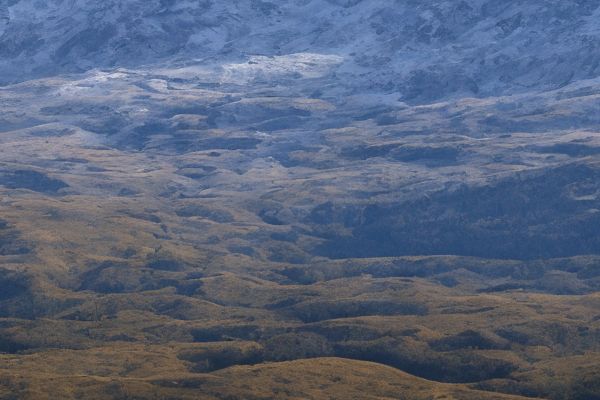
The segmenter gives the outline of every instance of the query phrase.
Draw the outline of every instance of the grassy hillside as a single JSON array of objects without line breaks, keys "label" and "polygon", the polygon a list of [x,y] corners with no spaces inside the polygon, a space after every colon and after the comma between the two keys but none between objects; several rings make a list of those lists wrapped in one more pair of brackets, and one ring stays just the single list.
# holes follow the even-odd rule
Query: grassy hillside
[{"label": "grassy hillside", "polygon": [[[259,78],[230,82],[217,72],[188,67],[154,70],[113,70],[30,81],[0,89],[0,399],[308,399],[515,399],[519,396],[557,400],[591,400],[600,398],[600,289],[598,222],[600,196],[597,129],[600,86],[597,81],[577,82],[546,92],[412,106],[385,98],[344,98],[319,75],[280,78],[274,64],[288,66],[289,59],[263,58],[228,66],[230,71],[260,70]],[[315,57],[301,62],[308,69],[323,67]]]}]

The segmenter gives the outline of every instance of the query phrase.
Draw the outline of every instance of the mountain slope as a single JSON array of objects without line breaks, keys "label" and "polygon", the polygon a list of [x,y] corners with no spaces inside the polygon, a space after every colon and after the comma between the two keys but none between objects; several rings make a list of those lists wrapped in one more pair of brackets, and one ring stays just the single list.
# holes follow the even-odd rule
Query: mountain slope
[{"label": "mountain slope", "polygon": [[[190,373],[188,365],[165,348],[154,348],[151,354],[141,348],[124,347],[121,354],[110,348],[98,349],[94,352],[52,352],[47,355],[57,366],[52,372],[36,369],[36,357],[26,357],[24,363],[30,366],[29,377],[11,375],[0,367],[0,379],[16,389],[11,393],[25,400],[39,400],[49,398],[74,399],[83,397],[87,399],[102,400],[133,396],[146,399],[164,398],[213,400],[220,399],[324,399],[399,399],[424,400],[432,399],[491,400],[523,400],[525,397],[496,394],[472,389],[464,385],[441,384],[424,380],[378,364],[343,359],[329,358],[233,367],[209,374]],[[72,375],[67,361],[90,365],[87,375]],[[112,359],[111,366],[96,372],[94,365],[106,364],[106,359]],[[150,360],[155,363],[160,363],[161,369],[147,364]],[[0,386],[0,398],[4,398]]]},{"label": "mountain slope", "polygon": [[575,80],[597,77],[600,73],[598,43],[600,30],[598,0],[508,1],[500,3],[491,0],[415,1],[380,0],[358,1],[315,0],[272,2],[257,0],[222,2],[207,0],[135,0],[98,2],[90,0],[50,1],[34,4],[27,0],[3,0],[0,6],[0,73],[4,82],[12,82],[34,77],[66,72],[79,72],[98,67],[135,67],[157,63],[188,62],[196,59],[212,62],[243,59],[247,54],[274,55],[309,52],[342,57],[344,61],[331,81],[344,86],[349,91],[396,93],[404,100],[412,102],[428,102],[450,96],[486,96],[560,87]]},{"label": "mountain slope", "polygon": [[207,399],[325,398],[512,399],[521,396],[559,400],[600,399],[600,81],[597,50],[600,1],[291,0],[274,2],[255,0],[107,0],[0,0],[0,261],[0,398]]}]

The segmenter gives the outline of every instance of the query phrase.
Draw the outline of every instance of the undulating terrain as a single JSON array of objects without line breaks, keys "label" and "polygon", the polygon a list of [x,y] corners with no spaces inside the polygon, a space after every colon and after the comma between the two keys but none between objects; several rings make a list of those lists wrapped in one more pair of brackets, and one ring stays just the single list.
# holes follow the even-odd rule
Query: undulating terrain
[{"label": "undulating terrain", "polygon": [[149,399],[153,400],[198,399],[357,399],[460,400],[499,399],[600,400],[600,0],[220,0],[0,0],[0,399]]}]

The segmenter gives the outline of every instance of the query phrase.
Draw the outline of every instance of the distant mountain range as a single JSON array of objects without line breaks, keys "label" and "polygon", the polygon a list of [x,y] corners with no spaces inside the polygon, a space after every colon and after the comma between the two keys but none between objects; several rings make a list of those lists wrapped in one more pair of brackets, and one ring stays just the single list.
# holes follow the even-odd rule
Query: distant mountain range
[{"label": "distant mountain range", "polygon": [[343,61],[332,73],[331,82],[347,86],[349,91],[398,94],[405,102],[424,103],[457,96],[487,96],[557,88],[577,80],[600,76],[600,0],[451,0],[287,0],[270,2],[261,0],[216,1],[212,0],[1,0],[0,5],[0,82],[6,83],[63,73],[81,72],[93,68],[183,64],[192,62],[215,63],[246,60],[251,55],[271,56],[308,52],[341,57]]}]

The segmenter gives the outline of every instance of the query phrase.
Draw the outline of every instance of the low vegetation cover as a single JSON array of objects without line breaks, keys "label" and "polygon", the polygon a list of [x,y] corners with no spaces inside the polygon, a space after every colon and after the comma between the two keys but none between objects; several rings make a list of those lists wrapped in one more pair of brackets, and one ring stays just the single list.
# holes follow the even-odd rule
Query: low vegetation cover
[{"label": "low vegetation cover", "polygon": [[181,0],[63,1],[0,1],[0,399],[182,400],[351,399],[444,400],[497,399],[600,400],[600,59],[598,55],[599,1],[384,0],[228,1]]}]

